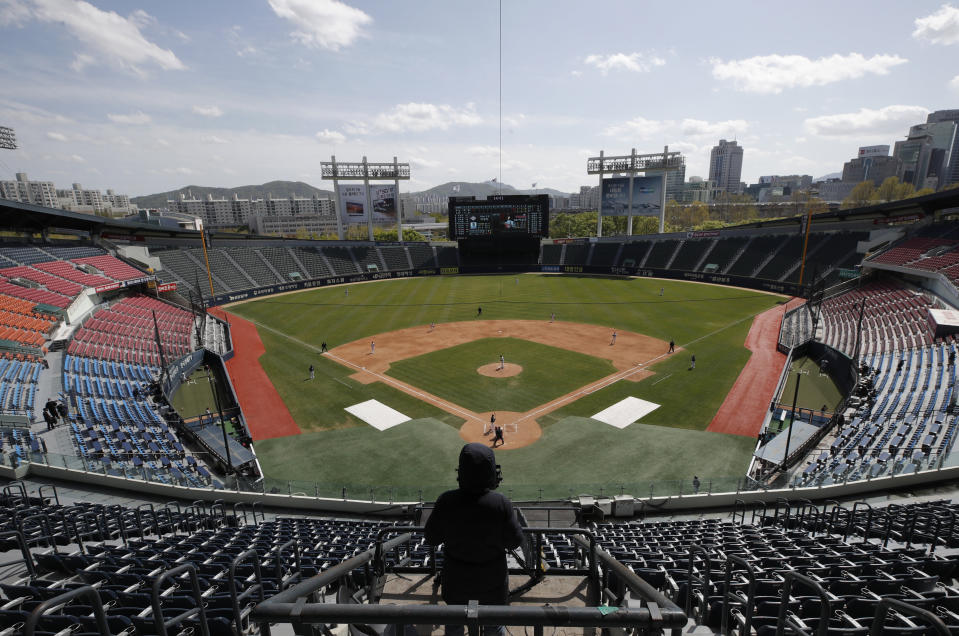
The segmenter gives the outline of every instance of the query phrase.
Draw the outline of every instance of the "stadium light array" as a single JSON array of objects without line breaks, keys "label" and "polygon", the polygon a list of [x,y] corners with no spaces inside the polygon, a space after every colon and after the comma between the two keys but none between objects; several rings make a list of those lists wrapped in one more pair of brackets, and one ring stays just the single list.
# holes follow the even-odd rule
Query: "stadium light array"
[{"label": "stadium light array", "polygon": [[4,127],[0,126],[0,149],[4,149],[13,150],[17,149],[15,134],[13,128]]}]

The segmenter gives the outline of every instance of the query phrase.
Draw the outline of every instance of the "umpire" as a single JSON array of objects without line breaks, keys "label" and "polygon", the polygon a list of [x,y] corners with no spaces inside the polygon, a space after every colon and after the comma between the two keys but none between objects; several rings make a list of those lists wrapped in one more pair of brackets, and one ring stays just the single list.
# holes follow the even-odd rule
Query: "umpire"
[{"label": "umpire", "polygon": [[[459,488],[444,492],[437,500],[433,511],[425,525],[425,540],[436,547],[443,543],[442,598],[448,605],[466,605],[471,599],[489,605],[504,605],[508,603],[508,579],[506,550],[518,547],[524,539],[511,502],[505,495],[493,491],[501,480],[493,451],[483,444],[471,443],[463,447],[459,456],[458,482]],[[447,633],[462,633],[462,626],[448,626]]]}]

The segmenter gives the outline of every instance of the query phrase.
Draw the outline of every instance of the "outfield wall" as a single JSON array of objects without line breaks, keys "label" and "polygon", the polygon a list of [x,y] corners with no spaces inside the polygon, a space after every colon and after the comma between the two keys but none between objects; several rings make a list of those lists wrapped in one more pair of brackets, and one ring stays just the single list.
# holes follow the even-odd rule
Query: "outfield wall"
[{"label": "outfield wall", "polygon": [[533,273],[583,274],[604,276],[657,278],[698,282],[752,289],[793,296],[803,296],[804,287],[794,283],[719,274],[662,269],[631,267],[610,267],[543,265],[529,267],[505,267],[500,268],[478,267],[453,267],[427,268],[359,274],[313,279],[253,288],[237,292],[220,294],[204,299],[208,307],[223,305],[286,292],[360,282],[443,275],[476,274]]}]

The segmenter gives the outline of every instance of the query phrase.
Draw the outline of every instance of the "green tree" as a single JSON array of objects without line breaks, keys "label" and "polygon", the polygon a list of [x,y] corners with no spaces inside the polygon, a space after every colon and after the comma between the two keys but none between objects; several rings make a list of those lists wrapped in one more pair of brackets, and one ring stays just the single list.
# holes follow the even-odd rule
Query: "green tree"
[{"label": "green tree", "polygon": [[909,197],[914,193],[915,189],[913,185],[908,183],[902,183],[897,177],[893,176],[885,179],[876,191],[876,198],[881,202],[898,201]]},{"label": "green tree", "polygon": [[[916,191],[907,198],[917,197],[935,193],[935,189],[926,187]],[[955,185],[959,186],[959,183],[955,184]]]},{"label": "green tree", "polygon": [[860,183],[855,186],[847,197],[841,203],[841,209],[846,209],[859,207],[875,203],[878,199],[878,194],[875,186],[872,181],[867,180]]}]

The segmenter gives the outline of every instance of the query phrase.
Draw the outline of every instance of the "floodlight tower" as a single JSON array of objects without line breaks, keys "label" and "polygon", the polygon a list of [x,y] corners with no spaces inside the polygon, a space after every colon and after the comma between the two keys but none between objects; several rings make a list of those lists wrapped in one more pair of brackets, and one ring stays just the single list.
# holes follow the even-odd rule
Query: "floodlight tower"
[{"label": "floodlight tower", "polygon": [[14,130],[11,128],[0,126],[0,149],[15,150],[17,149],[15,134]]},{"label": "floodlight tower", "polygon": [[659,205],[659,233],[664,232],[664,224],[666,201],[667,172],[680,169],[685,166],[685,160],[680,152],[670,152],[666,145],[662,153],[640,154],[633,148],[630,155],[616,156],[606,156],[603,150],[599,156],[589,158],[587,162],[587,174],[599,175],[600,199],[598,209],[597,236],[602,237],[603,197],[604,175],[611,176],[618,174],[626,175],[629,180],[628,193],[624,215],[628,217],[627,235],[632,233],[632,223],[634,211],[632,206],[633,196],[633,180],[635,176],[648,170],[662,173],[661,194]]},{"label": "floodlight tower", "polygon": [[361,162],[337,162],[335,156],[331,156],[331,162],[321,162],[321,179],[334,181],[334,185],[336,213],[339,239],[344,240],[344,222],[348,223],[348,213],[344,209],[340,189],[340,181],[362,181],[363,196],[365,197],[364,214],[368,227],[368,239],[373,242],[373,222],[374,212],[370,192],[370,181],[394,181],[394,202],[397,224],[397,241],[402,241],[402,214],[399,189],[399,180],[410,180],[410,167],[408,163],[398,163],[395,156],[392,163],[370,163],[364,155]]}]

